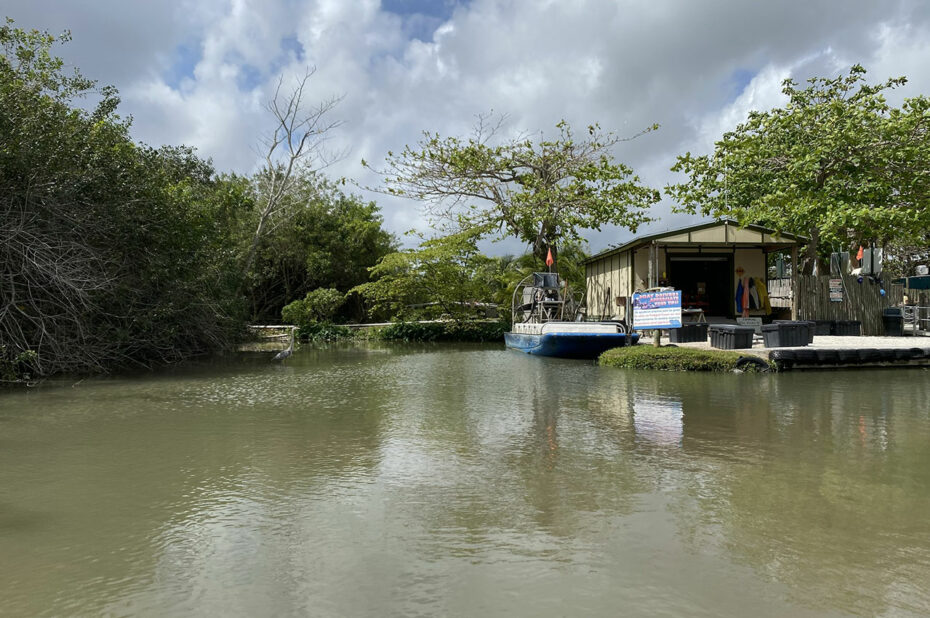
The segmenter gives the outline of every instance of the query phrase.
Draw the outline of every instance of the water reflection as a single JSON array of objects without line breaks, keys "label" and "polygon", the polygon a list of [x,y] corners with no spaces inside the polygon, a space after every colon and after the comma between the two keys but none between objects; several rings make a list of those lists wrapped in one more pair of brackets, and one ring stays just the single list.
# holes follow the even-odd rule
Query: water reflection
[{"label": "water reflection", "polygon": [[705,376],[608,370],[577,362],[532,358],[490,346],[373,346],[304,347],[282,367],[255,355],[139,379],[111,379],[0,397],[0,597],[13,615],[226,613],[231,615],[614,614],[618,606],[635,614],[781,615],[929,612],[930,530],[926,514],[930,508],[930,383],[925,372],[872,372],[751,376]]},{"label": "water reflection", "polygon": [[674,400],[657,400],[643,399],[634,403],[634,425],[637,435],[656,444],[674,446],[680,446],[683,433],[683,419],[682,402]]},{"label": "water reflection", "polygon": [[[930,404],[926,382],[896,381],[894,375],[878,374],[834,374],[826,382],[821,374],[798,374],[763,378],[752,404],[714,405],[715,394],[705,389],[692,389],[701,403],[693,408],[685,400],[685,449],[690,458],[698,460],[702,474],[681,478],[701,511],[701,522],[714,528],[704,531],[704,542],[720,542],[735,559],[751,566],[763,576],[788,585],[794,598],[811,607],[877,615],[895,609],[920,613],[928,608],[925,593],[913,585],[913,575],[930,576],[930,526],[920,514],[930,509],[930,472],[925,445]],[[880,377],[911,386],[904,392],[870,381]],[[683,517],[680,523],[685,534],[694,537],[693,523]],[[721,435],[731,436],[732,442],[721,443]]]}]

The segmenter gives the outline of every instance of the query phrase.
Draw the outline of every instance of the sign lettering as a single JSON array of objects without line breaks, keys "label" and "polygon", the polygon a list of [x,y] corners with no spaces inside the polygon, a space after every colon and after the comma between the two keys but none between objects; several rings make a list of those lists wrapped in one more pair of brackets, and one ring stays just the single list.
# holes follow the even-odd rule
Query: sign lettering
[{"label": "sign lettering", "polygon": [[633,310],[633,330],[648,330],[678,328],[682,327],[681,291],[675,290],[655,292],[634,293],[632,302]]},{"label": "sign lettering", "polygon": [[829,298],[831,302],[842,302],[844,299],[843,279],[835,278],[831,278],[829,281]]}]

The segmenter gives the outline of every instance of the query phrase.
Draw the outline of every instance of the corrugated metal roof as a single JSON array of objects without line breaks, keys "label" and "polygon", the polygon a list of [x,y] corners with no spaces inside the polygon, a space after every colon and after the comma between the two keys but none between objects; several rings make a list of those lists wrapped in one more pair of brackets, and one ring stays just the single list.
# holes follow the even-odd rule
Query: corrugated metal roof
[{"label": "corrugated metal roof", "polygon": [[[730,225],[738,229],[746,229],[777,237],[787,242],[777,244],[791,245],[795,244],[802,245],[807,243],[809,238],[786,233],[778,233],[774,230],[760,225],[750,224],[742,227],[735,221],[728,219],[721,219],[714,221],[657,233],[650,235],[635,238],[622,245],[605,250],[584,260],[585,264],[619,253],[636,248],[641,245],[664,238],[711,228],[723,225]],[[724,243],[730,245],[756,245],[760,243],[734,242]],[[706,245],[706,242],[696,243]]]}]

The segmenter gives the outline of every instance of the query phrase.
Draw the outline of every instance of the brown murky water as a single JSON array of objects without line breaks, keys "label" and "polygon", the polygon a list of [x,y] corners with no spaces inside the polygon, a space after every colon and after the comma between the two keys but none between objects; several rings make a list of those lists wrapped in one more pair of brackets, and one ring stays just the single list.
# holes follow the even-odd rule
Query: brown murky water
[{"label": "brown murky water", "polygon": [[238,615],[388,616],[392,615],[649,616],[930,615],[930,372],[923,370],[713,376],[621,371],[578,362],[528,357],[496,346],[436,347],[342,347],[301,349],[283,367],[254,356],[142,378],[101,379],[0,395],[0,615]]}]

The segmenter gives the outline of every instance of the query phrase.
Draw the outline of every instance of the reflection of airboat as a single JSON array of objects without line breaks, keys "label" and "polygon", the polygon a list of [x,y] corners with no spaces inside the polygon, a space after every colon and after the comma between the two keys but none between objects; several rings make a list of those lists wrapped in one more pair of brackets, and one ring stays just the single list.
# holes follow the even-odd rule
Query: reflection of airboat
[{"label": "reflection of airboat", "polygon": [[566,281],[560,279],[556,273],[534,273],[521,281],[513,292],[512,331],[505,334],[506,346],[529,354],[570,358],[594,358],[607,349],[635,343],[640,337],[636,334],[627,335],[623,330],[623,325],[615,322],[580,322],[581,303],[575,301]]}]

